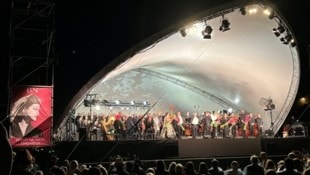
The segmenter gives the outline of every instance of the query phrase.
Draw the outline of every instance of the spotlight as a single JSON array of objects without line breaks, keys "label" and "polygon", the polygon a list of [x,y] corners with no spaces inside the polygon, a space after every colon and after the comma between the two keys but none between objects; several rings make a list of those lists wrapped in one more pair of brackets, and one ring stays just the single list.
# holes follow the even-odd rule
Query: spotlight
[{"label": "spotlight", "polygon": [[180,32],[183,38],[184,37],[187,35],[187,34],[185,29],[183,27],[180,31]]},{"label": "spotlight", "polygon": [[254,14],[257,13],[257,7],[255,6],[251,6],[248,11],[249,11],[250,14]]},{"label": "spotlight", "polygon": [[273,28],[272,30],[276,37],[279,37],[280,35],[280,34],[276,28]]},{"label": "spotlight", "polygon": [[109,102],[107,100],[103,100],[102,103],[102,104],[107,105],[108,105]]},{"label": "spotlight", "polygon": [[279,37],[285,30],[285,28],[281,25],[280,24],[277,28],[273,28],[272,30],[276,37]]},{"label": "spotlight", "polygon": [[86,99],[84,99],[84,106],[86,107],[90,107],[91,105],[91,104],[90,100]]},{"label": "spotlight", "polygon": [[245,7],[242,7],[241,6],[240,11],[243,16],[246,15],[246,11]]},{"label": "spotlight", "polygon": [[285,28],[281,25],[279,25],[279,27],[277,29],[279,33],[283,33],[285,30]]},{"label": "spotlight", "polygon": [[219,29],[219,30],[223,32],[231,29],[229,27],[230,25],[230,21],[229,23],[228,19],[225,19],[224,16],[221,22],[221,25]]},{"label": "spotlight", "polygon": [[291,47],[295,47],[296,46],[296,42],[293,40],[291,40]]},{"label": "spotlight", "polygon": [[213,30],[211,26],[210,25],[206,25],[205,29],[202,31],[203,39],[211,39],[211,34]]},{"label": "spotlight", "polygon": [[269,19],[273,19],[275,16],[274,12],[272,11],[271,10],[268,16]]},{"label": "spotlight", "polygon": [[295,46],[295,42],[294,39],[293,39],[291,34],[287,34],[285,37],[280,39],[283,43],[283,44],[287,44],[291,43],[292,46],[292,42],[293,44],[294,42],[293,47]]},{"label": "spotlight", "polygon": [[93,105],[96,105],[98,103],[98,99],[97,98],[93,98],[91,101],[92,106]]},{"label": "spotlight", "polygon": [[291,42],[292,41],[292,37],[291,34],[287,34],[285,37],[286,41]]}]

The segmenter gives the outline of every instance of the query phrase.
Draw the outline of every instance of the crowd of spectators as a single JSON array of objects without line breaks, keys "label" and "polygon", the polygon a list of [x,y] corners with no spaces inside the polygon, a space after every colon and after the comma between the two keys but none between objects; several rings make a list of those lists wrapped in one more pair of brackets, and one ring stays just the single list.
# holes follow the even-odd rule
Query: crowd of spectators
[{"label": "crowd of spectators", "polygon": [[245,165],[240,165],[237,159],[230,158],[230,163],[228,164],[216,158],[195,162],[187,159],[185,163],[177,160],[173,161],[167,161],[163,159],[158,160],[154,160],[152,164],[145,164],[142,160],[136,159],[132,160],[116,155],[111,162],[88,164],[81,163],[77,160],[60,160],[55,155],[50,157],[47,168],[40,167],[40,165],[28,149],[23,149],[22,151],[14,152],[12,175],[272,175],[276,174],[283,175],[290,175],[301,174],[306,175],[310,174],[310,159],[299,151],[293,151],[287,154],[283,159],[275,160],[268,156],[266,152],[262,152],[258,155],[253,155],[249,156],[248,161]]}]

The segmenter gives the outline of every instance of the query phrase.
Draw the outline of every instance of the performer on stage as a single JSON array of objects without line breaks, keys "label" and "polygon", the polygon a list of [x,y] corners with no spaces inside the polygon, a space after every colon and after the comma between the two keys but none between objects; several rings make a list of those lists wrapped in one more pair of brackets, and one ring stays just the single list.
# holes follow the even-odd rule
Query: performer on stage
[{"label": "performer on stage", "polygon": [[193,117],[191,122],[192,126],[192,137],[195,139],[197,137],[198,133],[198,129],[199,119],[197,113],[193,113]]},{"label": "performer on stage", "polygon": [[204,131],[204,135],[210,135],[211,133],[210,128],[212,120],[211,119],[211,113],[209,111],[205,111],[204,114],[204,118],[200,121],[202,122],[200,122],[202,126],[203,124]]},{"label": "performer on stage", "polygon": [[176,115],[174,113],[175,106],[173,105],[171,105],[170,108],[170,112],[167,112],[164,119],[163,123],[163,127],[161,133],[161,137],[163,138],[167,138],[165,139],[169,138],[171,139],[176,137],[176,135],[173,125],[173,121],[176,117]]},{"label": "performer on stage", "polygon": [[255,126],[254,131],[254,135],[255,137],[259,137],[262,136],[263,130],[263,121],[261,117],[261,114],[256,114],[254,118],[255,118],[254,121],[255,125],[253,126]]},{"label": "performer on stage", "polygon": [[150,113],[147,113],[147,117],[144,121],[145,130],[144,131],[144,135],[145,139],[154,139],[154,132],[155,134],[154,125],[154,121]]},{"label": "performer on stage", "polygon": [[211,134],[211,138],[213,138],[217,137],[218,133],[218,122],[217,124],[218,120],[218,114],[213,111],[211,115],[211,123],[210,128]]},{"label": "performer on stage", "polygon": [[115,116],[114,127],[115,131],[114,135],[115,133],[115,138],[116,140],[120,140],[123,139],[124,135],[124,129],[123,118],[122,114],[123,115],[121,111],[119,111]]},{"label": "performer on stage", "polygon": [[177,128],[176,133],[177,137],[179,138],[184,135],[185,127],[184,129],[183,122],[183,118],[181,114],[181,112],[177,112],[177,116],[176,121],[177,119],[177,123],[176,130]]},{"label": "performer on stage", "polygon": [[223,138],[226,138],[229,133],[229,120],[227,112],[224,112],[224,114],[222,114],[222,116],[220,120],[220,130]]},{"label": "performer on stage", "polygon": [[236,136],[238,127],[237,125],[239,117],[239,116],[233,113],[230,115],[229,124],[230,122],[230,134],[234,139]]},{"label": "performer on stage", "polygon": [[246,125],[245,119],[246,115],[245,110],[241,109],[240,113],[239,113],[238,128],[238,136],[245,137],[246,126],[245,123]]},{"label": "performer on stage", "polygon": [[190,112],[186,112],[185,121],[185,125],[184,123],[185,130],[184,135],[187,136],[192,136],[192,132],[191,119]]},{"label": "performer on stage", "polygon": [[111,116],[107,116],[102,119],[101,123],[103,135],[104,139],[109,140],[114,140],[114,124],[115,118],[112,114]]}]

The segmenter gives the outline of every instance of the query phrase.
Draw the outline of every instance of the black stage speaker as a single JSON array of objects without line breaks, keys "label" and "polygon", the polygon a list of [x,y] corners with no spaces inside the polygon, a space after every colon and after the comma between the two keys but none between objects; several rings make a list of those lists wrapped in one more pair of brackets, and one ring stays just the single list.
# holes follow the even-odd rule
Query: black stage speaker
[{"label": "black stage speaker", "polygon": [[86,133],[86,128],[80,128],[79,131],[79,140],[87,141],[86,140],[86,136],[87,138]]}]

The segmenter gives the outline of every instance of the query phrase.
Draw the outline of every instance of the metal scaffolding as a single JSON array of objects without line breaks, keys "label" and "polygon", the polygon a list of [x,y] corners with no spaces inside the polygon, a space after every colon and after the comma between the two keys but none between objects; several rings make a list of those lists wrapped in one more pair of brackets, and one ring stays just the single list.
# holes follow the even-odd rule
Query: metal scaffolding
[{"label": "metal scaffolding", "polygon": [[178,79],[161,73],[146,69],[142,68],[137,68],[139,69],[135,69],[135,71],[146,74],[154,76],[170,82],[176,84],[192,91],[203,96],[225,108],[225,109],[232,108],[239,111],[240,109],[240,107],[226,100],[224,100],[216,96],[211,93],[197,87],[193,85]]},{"label": "metal scaffolding", "polygon": [[[12,92],[14,87],[22,85],[49,86],[54,86],[54,69],[55,47],[55,5],[54,0],[13,0],[11,3],[10,28],[9,29],[9,64],[8,89],[8,104],[12,103],[11,102]],[[8,115],[10,110],[9,104],[7,110]]]},{"label": "metal scaffolding", "polygon": [[10,38],[10,52],[9,79],[8,81],[9,89],[17,85],[53,85],[54,62],[55,52],[55,5],[53,0],[13,0],[11,4]]}]

